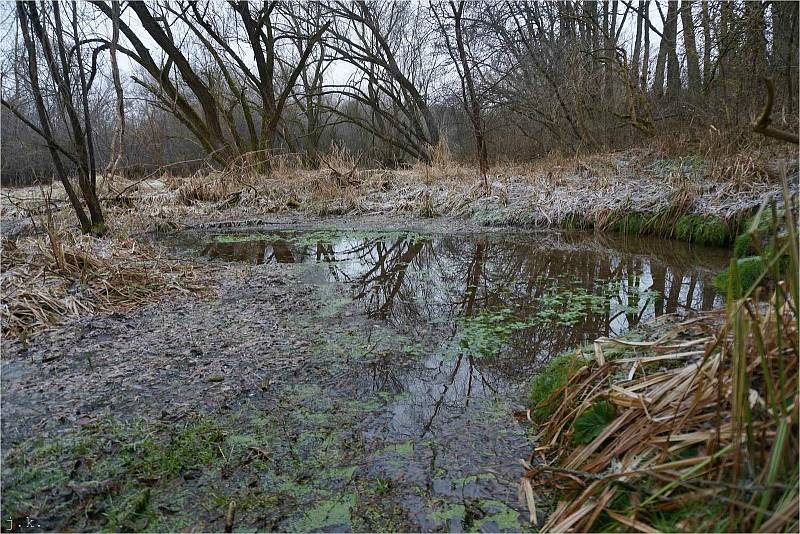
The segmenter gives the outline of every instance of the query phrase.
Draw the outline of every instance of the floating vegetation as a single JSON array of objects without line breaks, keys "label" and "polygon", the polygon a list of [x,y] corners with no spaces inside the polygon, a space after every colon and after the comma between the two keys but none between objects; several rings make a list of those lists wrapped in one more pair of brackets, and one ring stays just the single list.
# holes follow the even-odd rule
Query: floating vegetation
[{"label": "floating vegetation", "polygon": [[573,326],[589,315],[603,313],[609,305],[611,299],[618,298],[624,293],[628,302],[635,302],[636,306],[630,305],[616,304],[615,311],[619,313],[637,312],[641,303],[645,303],[658,296],[658,292],[652,290],[635,287],[623,287],[623,280],[596,280],[594,290],[590,291],[582,287],[569,288],[563,281],[556,282],[549,287],[543,296],[537,298],[537,303],[540,307],[534,317],[540,322],[553,322],[560,326]]},{"label": "floating vegetation", "polygon": [[512,309],[507,307],[497,310],[484,310],[473,316],[464,318],[460,321],[461,333],[458,342],[458,347],[463,350],[467,350],[482,356],[494,355],[506,342],[512,333],[529,327],[533,325],[532,321],[516,319]]}]

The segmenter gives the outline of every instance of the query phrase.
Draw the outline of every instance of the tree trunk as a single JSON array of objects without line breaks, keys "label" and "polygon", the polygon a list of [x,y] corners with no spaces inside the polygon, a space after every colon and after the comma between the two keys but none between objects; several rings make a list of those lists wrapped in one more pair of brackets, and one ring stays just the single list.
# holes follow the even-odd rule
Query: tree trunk
[{"label": "tree trunk", "polygon": [[130,7],[136,14],[144,29],[174,63],[181,74],[183,80],[195,96],[203,112],[205,123],[208,133],[208,142],[213,151],[223,153],[223,160],[226,156],[228,145],[223,136],[217,103],[207,87],[196,73],[188,60],[168,35],[163,30],[150,12],[148,6],[142,2],[130,2]]},{"label": "tree trunk", "polygon": [[772,68],[776,75],[776,83],[786,89],[780,91],[784,104],[784,108],[789,115],[795,115],[797,108],[798,52],[797,34],[798,28],[798,2],[773,2],[772,7],[772,14],[774,38]]},{"label": "tree trunk", "polygon": [[687,70],[687,76],[689,93],[694,96],[699,94],[701,90],[701,85],[699,61],[695,38],[695,30],[692,11],[692,6],[693,2],[688,0],[683,0],[680,8],[683,30],[683,39],[686,52]]},{"label": "tree trunk", "polygon": [[[38,17],[35,3],[26,4],[21,2],[16,5],[20,26],[28,58],[28,69],[32,93],[40,124],[42,134],[46,141],[57,175],[78,218],[83,233],[90,233],[92,224],[85,210],[70,181],[58,151],[52,131],[50,117],[44,102],[39,81],[36,45],[29,29],[29,19],[27,10],[31,9],[31,17]],[[37,29],[34,25],[34,34],[37,34]]]},{"label": "tree trunk", "polygon": [[102,209],[96,191],[96,164],[93,131],[89,106],[89,90],[84,67],[77,21],[78,17],[77,8],[77,3],[73,3],[73,18],[72,23],[74,35],[76,41],[74,47],[78,70],[78,76],[80,83],[80,97],[82,104],[84,119],[83,125],[86,139],[87,161],[87,173],[82,179],[86,184],[84,195],[92,221],[92,227],[91,232],[97,235],[104,235],[106,229]]},{"label": "tree trunk", "polygon": [[654,97],[659,98],[663,96],[664,92],[665,71],[669,44],[666,35],[666,28],[668,23],[665,19],[664,26],[664,34],[660,41],[655,69],[653,87]]},{"label": "tree trunk", "polygon": [[481,114],[481,107],[475,89],[471,68],[467,57],[463,34],[462,17],[465,2],[462,0],[457,7],[453,2],[449,3],[454,14],[455,37],[460,61],[462,65],[462,72],[469,102],[465,102],[468,106],[469,112],[478,153],[478,161],[479,173],[484,179],[484,184],[488,190],[488,156]]},{"label": "tree trunk", "polygon": [[668,5],[668,9],[663,41],[667,43],[667,95],[671,98],[675,98],[679,95],[681,87],[680,70],[680,65],[677,53],[677,33],[678,11],[678,0],[669,0]]},{"label": "tree trunk", "polygon": [[649,0],[644,2],[643,12],[645,15],[645,19],[643,22],[644,29],[643,58],[641,66],[641,81],[640,86],[644,92],[647,90],[649,79],[650,43],[649,34],[650,36],[649,11]]},{"label": "tree trunk", "polygon": [[124,156],[124,138],[125,122],[124,97],[117,60],[117,48],[119,44],[119,32],[120,2],[116,0],[111,2],[112,14],[112,38],[110,48],[110,59],[112,75],[112,81],[115,92],[115,130],[113,133],[109,159],[106,167],[105,174],[112,178],[117,174],[117,170]]},{"label": "tree trunk", "polygon": [[708,7],[708,2],[701,2],[702,14],[703,48],[703,91],[708,92],[711,83],[713,71],[711,55],[712,46],[713,46],[711,31],[711,22]]},{"label": "tree trunk", "polygon": [[635,87],[639,85],[639,78],[641,55],[642,35],[643,17],[642,12],[643,6],[643,2],[639,0],[638,5],[636,34],[634,42],[634,47],[630,66],[632,83]]}]

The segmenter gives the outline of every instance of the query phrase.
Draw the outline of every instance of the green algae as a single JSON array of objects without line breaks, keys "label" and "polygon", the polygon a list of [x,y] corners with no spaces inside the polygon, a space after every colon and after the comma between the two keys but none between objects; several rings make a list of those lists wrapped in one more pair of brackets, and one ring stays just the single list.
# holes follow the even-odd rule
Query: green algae
[{"label": "green algae", "polygon": [[493,524],[497,527],[491,531],[514,532],[518,532],[526,530],[520,518],[519,512],[500,501],[487,499],[479,501],[479,507],[487,514],[483,517],[474,521],[471,530],[475,532],[479,531],[484,527]]},{"label": "green algae", "polygon": [[349,526],[351,522],[351,513],[356,503],[355,494],[349,493],[341,497],[341,496],[328,499],[317,503],[310,508],[298,519],[290,523],[290,530],[296,531],[313,532],[319,531],[325,527],[345,526]]},{"label": "green algae", "polygon": [[464,518],[466,514],[466,508],[464,504],[457,504],[443,503],[440,508],[431,512],[430,516],[432,520],[446,523],[455,518]]}]

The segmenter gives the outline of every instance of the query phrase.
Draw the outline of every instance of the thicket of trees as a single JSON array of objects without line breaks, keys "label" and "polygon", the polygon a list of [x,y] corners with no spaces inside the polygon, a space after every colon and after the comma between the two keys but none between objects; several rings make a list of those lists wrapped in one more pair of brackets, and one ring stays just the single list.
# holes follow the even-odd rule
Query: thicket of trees
[{"label": "thicket of trees", "polygon": [[99,173],[138,172],[157,166],[182,162],[186,168],[208,159],[221,165],[245,157],[267,172],[274,154],[294,153],[313,166],[333,144],[363,156],[360,161],[385,166],[430,158],[443,140],[457,157],[474,163],[482,175],[497,159],[530,159],[554,151],[573,152],[625,147],[652,136],[733,131],[752,120],[763,100],[763,77],[776,81],[775,116],[794,122],[798,109],[798,3],[764,1],[712,2],[664,0],[523,2],[476,1],[394,2],[199,2],[158,0],[149,2],[27,3],[3,5],[2,110],[3,179],[7,182],[46,174],[71,184],[88,226],[102,223],[93,191]]}]

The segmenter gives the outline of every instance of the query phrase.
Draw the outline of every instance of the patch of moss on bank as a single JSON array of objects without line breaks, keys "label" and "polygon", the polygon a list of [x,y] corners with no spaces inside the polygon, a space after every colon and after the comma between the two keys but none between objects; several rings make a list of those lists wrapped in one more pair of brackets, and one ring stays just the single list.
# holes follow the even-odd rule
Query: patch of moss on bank
[{"label": "patch of moss on bank", "polygon": [[712,246],[724,246],[731,241],[732,235],[729,224],[723,218],[715,216],[693,215],[686,214],[682,215],[676,220],[665,212],[652,214],[632,212],[614,216],[613,221],[606,227],[611,231],[628,235],[642,236],[649,235],[671,238],[696,244]]},{"label": "patch of moss on bank", "polygon": [[732,235],[728,224],[723,218],[715,216],[683,215],[676,221],[672,234],[674,238],[685,241],[702,245],[717,246],[723,246],[729,243]]},{"label": "patch of moss on bank", "polygon": [[[760,278],[763,280],[771,278],[770,273],[765,273],[768,269],[768,263],[763,256],[750,256],[736,259],[736,272],[739,278],[733,281],[733,294],[735,298],[739,298],[753,287]],[[727,294],[729,286],[731,283],[731,268],[729,267],[718,274],[713,281],[715,287],[722,295]],[[777,271],[783,275],[787,270],[789,262],[788,256],[782,256],[777,263]]]},{"label": "patch of moss on bank", "polygon": [[530,387],[528,397],[528,403],[532,410],[532,417],[535,422],[540,423],[544,421],[553,413],[560,403],[563,395],[554,396],[555,392],[564,386],[572,374],[584,364],[585,360],[578,350],[555,357],[542,369],[535,376]]}]

